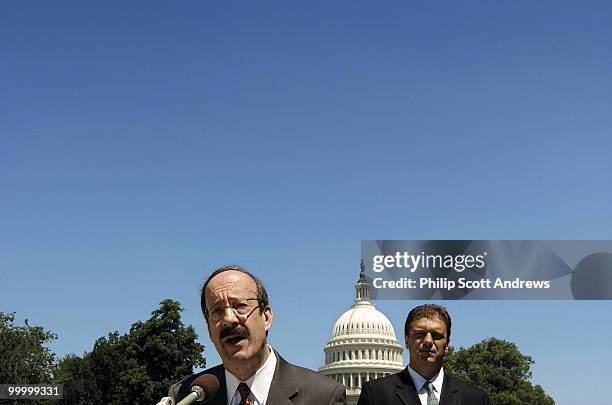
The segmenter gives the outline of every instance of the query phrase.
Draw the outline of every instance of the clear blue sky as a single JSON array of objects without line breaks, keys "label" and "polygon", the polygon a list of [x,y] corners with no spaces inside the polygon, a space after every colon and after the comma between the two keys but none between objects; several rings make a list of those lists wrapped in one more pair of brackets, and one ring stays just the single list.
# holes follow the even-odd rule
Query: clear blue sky
[{"label": "clear blue sky", "polygon": [[[317,369],[334,321],[352,302],[362,239],[612,239],[612,113],[612,7],[609,2],[514,1],[510,2],[267,2],[263,4],[215,2],[123,2],[11,1],[0,5],[0,309],[60,334],[52,349],[60,355],[91,350],[94,340],[114,329],[125,333],[133,321],[146,318],[163,298],[177,299],[185,306],[184,321],[197,327],[210,365],[219,362],[205,331],[198,304],[199,284],[217,264],[243,263],[267,283],[276,317],[270,339],[288,360]],[[491,335],[512,341],[535,359],[534,378],[560,404],[604,403],[605,378],[612,360],[611,302],[500,302],[446,302],[454,318],[453,344],[465,347]],[[379,302],[399,332],[407,311],[415,302]]]}]

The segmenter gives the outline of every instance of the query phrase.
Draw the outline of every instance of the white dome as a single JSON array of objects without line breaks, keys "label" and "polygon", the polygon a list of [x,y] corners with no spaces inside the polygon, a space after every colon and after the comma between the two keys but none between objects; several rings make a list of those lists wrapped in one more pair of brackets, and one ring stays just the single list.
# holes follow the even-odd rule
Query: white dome
[{"label": "white dome", "polygon": [[353,337],[353,335],[367,335],[371,337],[378,335],[381,337],[391,338],[395,339],[396,337],[394,329],[390,321],[383,313],[379,311],[368,301],[356,302],[352,307],[339,317],[334,326],[332,332],[332,339],[339,338]]},{"label": "white dome", "polygon": [[396,373],[403,369],[402,347],[397,340],[393,326],[387,317],[381,312],[377,310],[370,300],[369,285],[365,277],[365,270],[362,262],[360,277],[355,286],[356,292],[355,303],[339,317],[333,328],[331,338],[324,349],[325,357],[325,364],[318,369],[321,373],[328,376],[345,385],[347,389],[347,405],[355,405],[359,396],[363,384],[367,381]]}]

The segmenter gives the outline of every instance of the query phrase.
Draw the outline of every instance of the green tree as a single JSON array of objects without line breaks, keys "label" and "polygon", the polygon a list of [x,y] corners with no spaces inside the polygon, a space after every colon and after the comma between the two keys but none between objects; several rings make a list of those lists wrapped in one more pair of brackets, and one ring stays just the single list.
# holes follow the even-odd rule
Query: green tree
[{"label": "green tree", "polygon": [[37,326],[31,326],[26,318],[23,326],[14,326],[15,314],[5,314],[0,311],[0,383],[23,384],[39,384],[46,383],[51,381],[54,368],[55,354],[44,345],[58,338],[55,334]]},{"label": "green tree", "polygon": [[462,347],[458,351],[451,350],[445,358],[445,371],[454,376],[486,391],[494,405],[554,405],[554,400],[544,392],[541,386],[537,385],[533,386],[530,381],[532,375],[530,369],[534,362],[531,357],[522,354],[515,344],[494,338],[489,338],[466,349]]},{"label": "green tree", "polygon": [[73,355],[69,355],[60,360],[55,377],[55,382],[64,384],[63,399],[63,403],[74,405],[85,405],[101,403],[102,394],[98,388],[95,374],[91,366],[88,358],[83,358]]},{"label": "green tree", "polygon": [[169,385],[193,373],[193,367],[205,367],[205,360],[202,356],[203,346],[196,342],[197,336],[192,326],[183,326],[180,315],[182,309],[178,301],[166,300],[160,303],[160,307],[151,313],[151,318],[144,322],[138,321],[133,324],[128,334],[120,335],[116,332],[111,333],[106,337],[99,338],[95,343],[92,352],[84,354],[82,358],[74,355],[65,358],[60,362],[56,382],[64,382],[64,404],[75,404],[153,404],[166,395]]},{"label": "green tree", "polygon": [[[0,311],[0,383],[11,384],[42,384],[50,382],[55,368],[55,354],[44,345],[58,338],[55,334],[37,326],[31,326],[26,318],[23,326],[14,325],[15,313],[5,314]],[[33,404],[51,404],[48,400],[29,401]],[[1,403],[19,404],[24,401],[11,401],[7,400]]]}]

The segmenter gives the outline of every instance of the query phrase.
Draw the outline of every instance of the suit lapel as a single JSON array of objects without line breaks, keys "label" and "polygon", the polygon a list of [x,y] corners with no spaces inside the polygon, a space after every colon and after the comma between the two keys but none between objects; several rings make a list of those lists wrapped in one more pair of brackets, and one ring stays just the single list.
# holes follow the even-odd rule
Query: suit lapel
[{"label": "suit lapel", "polygon": [[219,379],[220,385],[219,390],[209,403],[211,405],[227,405],[228,401],[227,400],[227,394],[225,374],[225,368],[221,365],[213,374]]},{"label": "suit lapel", "polygon": [[449,375],[445,373],[444,376],[441,395],[439,405],[453,405],[457,404],[460,397],[458,394],[458,390],[453,380]]},{"label": "suit lapel", "polygon": [[277,358],[277,362],[273,378],[271,384],[268,396],[267,403],[275,405],[292,405],[292,399],[297,395],[298,389],[295,374],[288,363],[275,351],[275,354]]},{"label": "suit lapel", "polygon": [[407,370],[407,367],[403,371],[398,374],[399,379],[396,383],[395,391],[396,389],[396,394],[404,405],[420,404],[420,401],[418,397],[417,392],[415,388],[414,383]]}]

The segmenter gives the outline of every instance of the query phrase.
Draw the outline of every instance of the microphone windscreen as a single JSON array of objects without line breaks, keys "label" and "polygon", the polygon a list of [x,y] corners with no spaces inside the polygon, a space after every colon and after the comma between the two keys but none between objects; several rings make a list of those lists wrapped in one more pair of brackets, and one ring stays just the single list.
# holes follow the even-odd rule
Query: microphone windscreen
[{"label": "microphone windscreen", "polygon": [[208,401],[208,400],[213,398],[217,393],[219,391],[220,385],[219,379],[215,376],[211,374],[203,374],[198,377],[192,382],[190,387],[197,386],[201,387],[205,393],[205,398],[204,402]]}]

